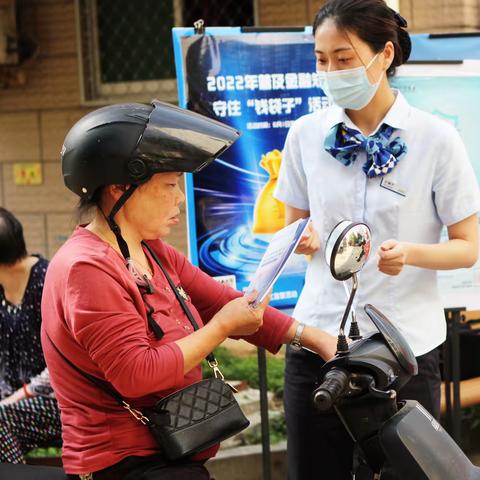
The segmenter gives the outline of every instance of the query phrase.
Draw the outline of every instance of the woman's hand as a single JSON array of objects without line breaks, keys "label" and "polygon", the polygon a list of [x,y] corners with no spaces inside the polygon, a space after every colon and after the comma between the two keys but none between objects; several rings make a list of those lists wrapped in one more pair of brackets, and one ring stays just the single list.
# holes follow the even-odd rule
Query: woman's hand
[{"label": "woman's hand", "polygon": [[16,403],[21,400],[28,398],[26,394],[25,389],[22,387],[9,396],[0,401],[0,406],[13,404]]},{"label": "woman's hand", "polygon": [[408,250],[407,245],[394,239],[390,239],[381,244],[377,252],[379,258],[377,266],[379,271],[388,275],[396,276],[402,271],[404,266],[407,264]]},{"label": "woman's hand", "polygon": [[321,356],[323,360],[328,361],[334,357],[337,351],[337,337],[329,334],[311,326],[312,330],[311,338],[312,346],[311,350],[317,353]]},{"label": "woman's hand", "polygon": [[392,275],[398,274],[405,265],[436,270],[447,270],[472,267],[478,260],[479,245],[478,234],[478,216],[474,214],[457,223],[448,226],[448,240],[440,243],[426,244],[414,243],[392,240],[388,240],[381,245],[378,254],[380,258],[379,265],[379,270]]},{"label": "woman's hand", "polygon": [[213,318],[212,320],[219,323],[224,330],[226,336],[237,336],[250,335],[258,331],[263,322],[263,315],[270,299],[270,294],[259,304],[255,307],[252,306],[252,301],[257,297],[257,292],[252,292],[244,296],[232,300],[222,307]]},{"label": "woman's hand", "polygon": [[310,223],[302,236],[298,245],[295,251],[296,254],[312,255],[318,251],[320,247],[320,241],[319,236],[316,230],[314,229],[312,224]]},{"label": "woman's hand", "polygon": [[189,335],[180,339],[175,342],[182,351],[184,359],[184,372],[186,373],[199,364],[206,356],[226,339],[230,336],[246,336],[256,333],[263,323],[263,315],[270,299],[270,294],[257,307],[253,307],[251,303],[257,295],[256,291],[241,297],[235,298],[226,304],[201,328]]}]

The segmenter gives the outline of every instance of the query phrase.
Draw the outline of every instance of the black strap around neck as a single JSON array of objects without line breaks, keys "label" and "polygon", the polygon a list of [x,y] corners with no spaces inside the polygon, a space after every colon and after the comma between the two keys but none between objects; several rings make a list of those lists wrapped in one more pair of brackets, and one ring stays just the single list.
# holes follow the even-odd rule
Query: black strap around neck
[{"label": "black strap around neck", "polygon": [[[133,183],[120,197],[113,207],[108,216],[101,209],[101,211],[109,226],[116,238],[120,251],[126,262],[130,261],[130,254],[127,242],[125,240],[122,235],[120,227],[115,221],[115,217],[118,212],[125,204],[135,191],[139,185]],[[164,333],[160,326],[155,321],[152,315],[154,311],[153,307],[146,301],[139,286],[146,309],[147,320],[150,328],[153,332],[156,338],[159,340],[164,336]],[[145,292],[150,295],[153,291],[149,291]]]},{"label": "black strap around neck", "polygon": [[128,246],[121,233],[121,230],[119,226],[115,221],[114,217],[127,201],[135,191],[138,186],[137,184],[132,184],[121,196],[117,202],[116,202],[108,216],[106,218],[110,228],[115,235],[118,245],[123,256],[127,261],[130,257],[130,254]]},{"label": "black strap around neck", "polygon": [[[177,287],[173,282],[170,276],[162,264],[160,260],[156,254],[146,241],[142,241],[142,245],[146,248],[154,260],[157,265],[159,266],[167,280],[171,288],[175,294],[190,322],[195,331],[200,329],[183,297],[180,294]],[[207,361],[213,363],[215,362],[215,357],[213,353],[209,353],[206,357]]]}]

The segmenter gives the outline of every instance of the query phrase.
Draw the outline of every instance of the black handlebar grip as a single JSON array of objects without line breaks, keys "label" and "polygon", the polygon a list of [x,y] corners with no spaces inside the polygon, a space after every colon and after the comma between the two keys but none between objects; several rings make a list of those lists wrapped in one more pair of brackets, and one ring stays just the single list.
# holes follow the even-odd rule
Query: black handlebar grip
[{"label": "black handlebar grip", "polygon": [[313,393],[314,406],[320,411],[328,411],[338,399],[347,389],[349,382],[349,376],[343,369],[334,368],[325,375],[323,383]]}]

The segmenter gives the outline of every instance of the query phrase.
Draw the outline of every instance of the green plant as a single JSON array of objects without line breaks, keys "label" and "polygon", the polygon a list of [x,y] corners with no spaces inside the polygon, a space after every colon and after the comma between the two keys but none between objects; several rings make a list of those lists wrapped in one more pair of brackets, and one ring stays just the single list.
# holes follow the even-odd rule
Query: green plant
[{"label": "green plant", "polygon": [[[273,414],[269,415],[269,429],[270,443],[275,444],[287,438],[286,424],[285,421],[284,412],[277,411]],[[262,443],[261,425],[258,425],[243,434],[243,440],[245,445],[252,445]]]},{"label": "green plant", "polygon": [[[226,379],[246,381],[251,388],[259,388],[258,362],[256,356],[241,357],[234,355],[231,351],[224,347],[218,347],[214,352],[219,364],[220,368]],[[277,396],[282,395],[284,381],[283,377],[284,369],[284,363],[283,359],[267,355],[267,388]],[[205,361],[203,367],[203,372],[205,377],[210,377],[213,373]]]},{"label": "green plant", "polygon": [[462,414],[464,418],[468,419],[467,425],[469,430],[471,431],[479,429],[480,425],[480,405],[475,405],[471,407],[464,408]]},{"label": "green plant", "polygon": [[275,416],[270,419],[270,435],[271,443],[274,444],[286,439],[287,435],[286,423],[283,411],[280,415]]},{"label": "green plant", "polygon": [[28,458],[34,458],[55,457],[60,457],[61,455],[61,448],[54,447],[50,447],[48,448],[37,448],[27,453],[26,456]]}]

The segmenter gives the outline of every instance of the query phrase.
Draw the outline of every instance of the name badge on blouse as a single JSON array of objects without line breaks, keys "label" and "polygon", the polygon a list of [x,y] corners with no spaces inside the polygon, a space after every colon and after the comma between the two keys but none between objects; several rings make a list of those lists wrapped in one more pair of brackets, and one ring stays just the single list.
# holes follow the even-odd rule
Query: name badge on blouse
[{"label": "name badge on blouse", "polygon": [[387,176],[383,176],[381,181],[380,184],[381,187],[391,191],[395,193],[404,197],[406,197],[407,193],[407,190],[399,185],[392,179]]}]

